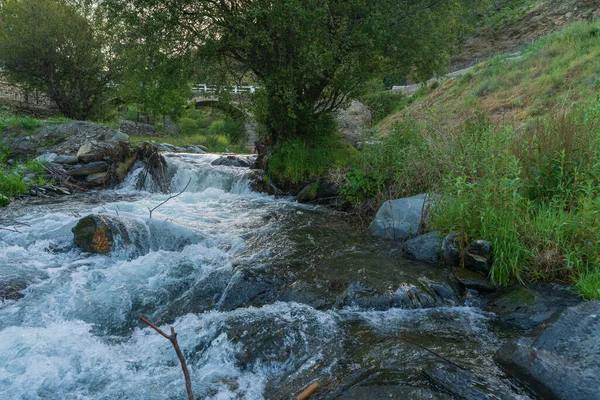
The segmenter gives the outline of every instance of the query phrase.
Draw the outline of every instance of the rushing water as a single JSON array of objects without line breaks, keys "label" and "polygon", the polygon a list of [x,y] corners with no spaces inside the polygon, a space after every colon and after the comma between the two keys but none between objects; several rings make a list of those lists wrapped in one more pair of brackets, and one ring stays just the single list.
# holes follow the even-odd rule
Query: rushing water
[{"label": "rushing water", "polygon": [[[368,398],[377,394],[375,388],[390,390],[399,398],[450,398],[438,392],[423,372],[452,362],[486,376],[486,392],[493,393],[495,385],[506,385],[491,357],[505,335],[494,328],[493,317],[470,304],[442,268],[412,263],[403,259],[396,245],[369,238],[341,214],[249,191],[247,169],[210,165],[213,155],[168,155],[173,192],[183,189],[191,178],[189,189],[154,211],[150,220],[148,211],[169,196],[134,189],[142,169],[135,169],[121,188],[45,202],[17,205],[7,209],[8,216],[27,224],[18,233],[0,232],[0,399],[182,399],[185,395],[182,372],[170,343],[137,320],[142,314],[164,327],[173,326],[189,364],[195,396],[200,399],[289,399],[316,379],[323,387],[313,398]],[[73,245],[72,228],[81,217],[93,213],[103,213],[123,218],[136,238],[136,247],[120,248],[108,256],[84,254]]]}]

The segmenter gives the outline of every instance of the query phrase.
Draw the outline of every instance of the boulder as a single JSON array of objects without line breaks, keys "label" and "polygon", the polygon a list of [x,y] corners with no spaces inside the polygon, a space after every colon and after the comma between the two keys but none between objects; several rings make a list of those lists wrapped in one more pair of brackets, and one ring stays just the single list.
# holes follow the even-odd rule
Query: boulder
[{"label": "boulder", "polygon": [[434,264],[438,263],[440,258],[441,240],[440,232],[430,232],[428,233],[406,241],[403,246],[405,253],[407,257],[416,260]]},{"label": "boulder", "polygon": [[247,159],[243,157],[230,155],[231,156],[224,156],[217,159],[212,162],[211,165],[216,166],[242,167],[246,168],[250,166],[251,162]]},{"label": "boulder", "polygon": [[492,265],[492,246],[490,242],[482,240],[475,240],[468,245],[464,253],[464,267],[473,271],[479,272],[487,276],[489,275]]},{"label": "boulder", "polygon": [[58,155],[52,162],[56,164],[74,165],[78,163],[78,159],[77,156],[62,155]]},{"label": "boulder", "polygon": [[155,126],[148,124],[133,121],[125,120],[120,120],[119,130],[129,135],[144,136],[148,136],[152,137],[157,135],[157,131]]},{"label": "boulder", "polygon": [[69,170],[69,174],[74,177],[81,176],[85,176],[93,174],[107,171],[109,167],[108,163],[104,161],[97,161],[86,164],[79,165]]},{"label": "boulder", "polygon": [[467,288],[474,289],[478,291],[487,292],[493,292],[496,288],[487,278],[481,274],[464,268],[455,268],[455,276],[457,280]]},{"label": "boulder", "polygon": [[442,242],[441,249],[443,259],[445,264],[450,267],[458,267],[461,262],[461,242],[462,240],[460,234],[457,232],[451,232],[446,236]]},{"label": "boulder", "polygon": [[540,398],[574,400],[600,400],[600,302],[587,302],[566,309],[555,322],[546,327],[533,337],[520,338],[506,343],[498,352],[496,358],[506,371],[534,391]]},{"label": "boulder", "polygon": [[205,147],[200,145],[196,145],[194,146],[186,146],[184,150],[188,153],[201,154],[208,152],[208,149]]},{"label": "boulder", "polygon": [[370,226],[371,231],[373,235],[384,238],[399,241],[404,241],[417,235],[422,221],[422,213],[427,203],[427,194],[422,194],[413,197],[387,201],[378,211],[374,220]]},{"label": "boulder", "polygon": [[75,244],[82,250],[90,253],[105,254],[109,254],[113,247],[117,239],[126,244],[130,244],[131,242],[126,226],[119,218],[106,215],[98,215],[96,214],[87,216],[79,220],[77,224],[72,229]]},{"label": "boulder", "polygon": [[500,321],[509,328],[515,328],[524,331],[529,331],[558,315],[565,309],[581,303],[582,299],[576,294],[570,286],[544,282],[531,284],[526,286],[520,285],[515,285],[488,296],[485,309],[498,315]]},{"label": "boulder", "polygon": [[185,151],[182,147],[178,147],[167,143],[162,143],[157,146],[159,151],[168,152],[185,152]]},{"label": "boulder", "polygon": [[331,199],[339,196],[338,187],[334,183],[328,182],[315,182],[305,186],[302,190],[298,193],[297,198],[300,203],[307,203],[327,199]]}]

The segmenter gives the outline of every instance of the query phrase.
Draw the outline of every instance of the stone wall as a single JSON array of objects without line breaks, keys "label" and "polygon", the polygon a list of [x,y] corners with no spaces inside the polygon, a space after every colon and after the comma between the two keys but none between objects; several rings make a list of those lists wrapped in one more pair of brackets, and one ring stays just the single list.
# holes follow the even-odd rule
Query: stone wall
[{"label": "stone wall", "polygon": [[140,136],[156,136],[157,132],[156,128],[152,125],[137,122],[126,120],[121,120],[119,129],[120,131],[129,135]]},{"label": "stone wall", "polygon": [[53,108],[54,104],[45,94],[36,90],[25,90],[21,87],[17,85],[13,85],[0,78],[0,99],[27,104],[39,107],[46,107]]}]

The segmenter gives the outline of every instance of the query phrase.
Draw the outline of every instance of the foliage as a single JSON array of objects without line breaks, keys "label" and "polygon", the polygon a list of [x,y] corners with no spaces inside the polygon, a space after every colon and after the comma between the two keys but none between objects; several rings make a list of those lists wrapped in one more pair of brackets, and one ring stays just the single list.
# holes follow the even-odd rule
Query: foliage
[{"label": "foliage", "polygon": [[401,92],[388,92],[380,91],[373,93],[369,93],[360,97],[359,100],[368,107],[372,115],[372,123],[375,124],[391,113],[396,112],[403,108],[407,103],[407,99]]},{"label": "foliage", "polygon": [[87,19],[73,6],[63,0],[1,0],[0,5],[0,66],[5,76],[13,82],[21,84],[27,89],[37,89],[46,93],[64,115],[71,118],[84,119],[99,118],[102,114],[106,99],[107,85],[111,76],[107,73],[101,39]]},{"label": "foliage", "polygon": [[21,172],[15,168],[7,170],[0,168],[0,194],[8,197],[12,197],[20,194],[27,193],[28,189],[23,179]]},{"label": "foliage", "polygon": [[152,48],[141,38],[132,37],[132,33],[130,32],[125,43],[120,43],[117,47],[119,55],[114,69],[118,71],[118,79],[117,94],[120,99],[126,103],[141,104],[146,112],[170,117],[176,120],[184,114],[187,101],[192,95],[189,81],[191,77],[190,60],[181,56],[171,56],[163,52],[158,48]]},{"label": "foliage", "polygon": [[460,34],[464,32],[465,23],[478,7],[473,7],[473,2],[457,0],[430,1],[388,0],[372,2],[358,1],[287,0],[274,3],[270,0],[246,2],[217,2],[206,0],[178,0],[165,4],[150,0],[106,0],[114,16],[119,16],[151,43],[164,43],[163,49],[184,49],[210,60],[219,60],[224,67],[243,72],[248,70],[260,83],[263,92],[256,96],[256,118],[274,139],[290,140],[324,134],[320,127],[327,125],[332,113],[356,93],[361,83],[392,70],[423,78],[441,70]]},{"label": "foliage", "polygon": [[286,182],[296,185],[300,184],[307,180],[315,179],[326,175],[328,171],[336,166],[344,166],[354,157],[353,150],[341,143],[339,137],[335,136],[324,136],[317,137],[310,141],[303,140],[299,138],[292,140],[282,142],[275,147],[269,159],[268,170],[272,178],[279,182]]},{"label": "foliage", "polygon": [[19,126],[27,130],[32,130],[42,125],[42,123],[40,120],[27,116],[16,116],[4,113],[0,113],[0,133],[5,129],[10,127]]}]

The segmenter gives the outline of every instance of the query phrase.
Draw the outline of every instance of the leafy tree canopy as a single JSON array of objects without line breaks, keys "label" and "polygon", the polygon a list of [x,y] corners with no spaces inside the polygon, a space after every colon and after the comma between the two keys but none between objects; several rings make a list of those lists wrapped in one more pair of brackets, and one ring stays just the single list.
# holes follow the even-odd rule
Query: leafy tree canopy
[{"label": "leafy tree canopy", "polygon": [[77,119],[93,119],[101,116],[106,101],[107,85],[110,79],[110,75],[107,70],[102,41],[86,18],[80,13],[76,7],[63,0],[0,0],[0,68],[4,76],[11,81],[46,92],[65,116]]},{"label": "leafy tree canopy", "polygon": [[483,2],[462,0],[174,0],[167,2],[159,0],[103,0],[115,16],[125,19],[128,26],[143,32],[148,41],[161,42],[164,48],[176,52],[195,51],[199,58],[215,60],[231,60],[244,71],[251,71],[264,89],[258,97],[257,116],[272,137],[284,140],[299,136],[308,137],[330,128],[331,113],[340,107],[359,90],[362,83],[373,77],[394,71],[403,75],[423,79],[441,70],[475,11]]}]

